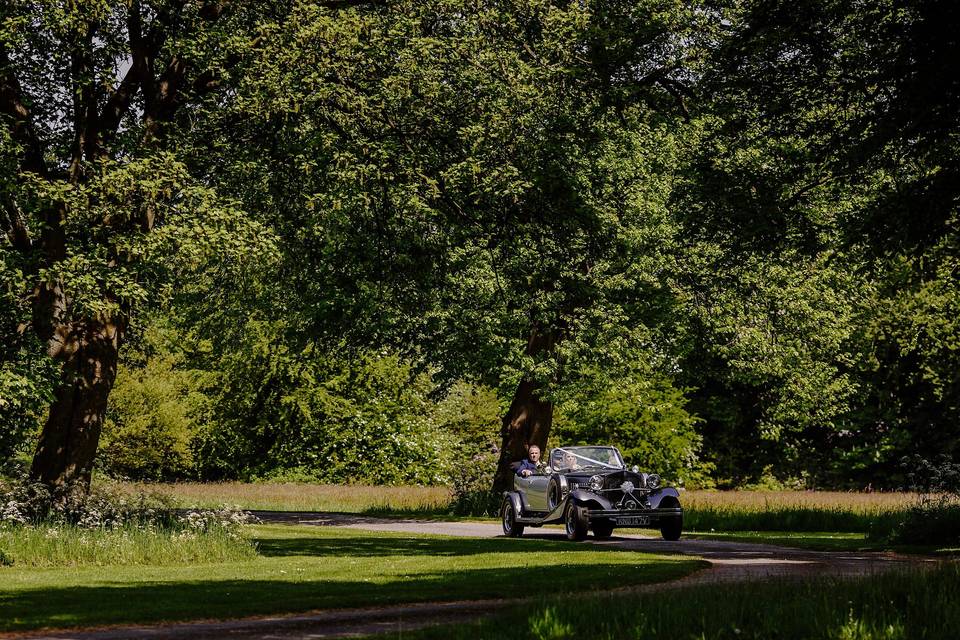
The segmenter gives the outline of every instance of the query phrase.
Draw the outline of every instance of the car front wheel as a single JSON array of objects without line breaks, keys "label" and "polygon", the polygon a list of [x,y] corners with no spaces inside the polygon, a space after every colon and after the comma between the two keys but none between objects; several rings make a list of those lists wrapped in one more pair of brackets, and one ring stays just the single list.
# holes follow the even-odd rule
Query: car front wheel
[{"label": "car front wheel", "polygon": [[567,538],[572,541],[582,541],[587,537],[588,527],[588,523],[584,507],[580,506],[575,500],[570,499],[565,510],[565,526]]},{"label": "car front wheel", "polygon": [[510,498],[505,498],[501,506],[502,526],[504,535],[510,537],[518,537],[522,536],[525,527],[516,522],[517,514],[514,507],[513,502]]},{"label": "car front wheel", "polygon": [[612,535],[614,528],[613,522],[609,520],[597,520],[591,524],[592,529],[595,538],[600,539],[607,539]]}]

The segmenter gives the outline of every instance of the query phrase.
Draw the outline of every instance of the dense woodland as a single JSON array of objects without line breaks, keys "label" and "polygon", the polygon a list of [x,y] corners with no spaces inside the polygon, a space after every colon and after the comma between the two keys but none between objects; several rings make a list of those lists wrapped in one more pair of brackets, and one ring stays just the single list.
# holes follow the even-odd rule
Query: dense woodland
[{"label": "dense woodland", "polygon": [[900,462],[905,455],[958,457],[960,447],[960,5],[950,0],[475,0],[395,1],[5,0],[0,11],[0,458],[8,474],[25,473],[46,484],[87,483],[93,470],[119,477],[445,483],[465,468],[493,468],[523,456],[524,446],[606,441],[621,446],[630,460],[690,486],[772,485],[895,488],[903,483]]}]

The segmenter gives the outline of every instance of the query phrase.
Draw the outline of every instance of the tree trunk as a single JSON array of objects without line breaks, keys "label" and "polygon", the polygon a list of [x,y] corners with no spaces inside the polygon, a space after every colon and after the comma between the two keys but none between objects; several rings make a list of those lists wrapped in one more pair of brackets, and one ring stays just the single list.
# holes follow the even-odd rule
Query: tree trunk
[{"label": "tree trunk", "polygon": [[115,381],[122,330],[117,324],[97,321],[87,321],[73,325],[60,345],[59,358],[63,361],[60,384],[56,390],[47,420],[43,428],[31,468],[31,478],[50,487],[74,486],[88,492],[99,439],[107,407],[107,399]]},{"label": "tree trunk", "polygon": [[514,472],[510,467],[511,463],[526,459],[529,445],[537,445],[542,451],[546,451],[546,444],[552,423],[553,405],[551,401],[540,398],[538,392],[540,385],[530,380],[522,380],[519,384],[510,408],[503,420],[501,450],[492,490],[498,492],[512,489]]}]

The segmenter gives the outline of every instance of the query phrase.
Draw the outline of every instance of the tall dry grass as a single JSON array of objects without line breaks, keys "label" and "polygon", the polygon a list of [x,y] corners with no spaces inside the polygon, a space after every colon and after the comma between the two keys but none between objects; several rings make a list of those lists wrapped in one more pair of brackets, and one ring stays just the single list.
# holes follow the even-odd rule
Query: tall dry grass
[{"label": "tall dry grass", "polygon": [[323,485],[299,483],[243,483],[239,482],[205,483],[118,483],[128,491],[148,490],[168,495],[180,506],[212,507],[227,504],[250,510],[306,511],[327,511],[353,513],[377,511],[388,512],[437,513],[446,511],[451,499],[451,490],[443,487],[345,485]]},{"label": "tall dry grass", "polygon": [[684,508],[685,529],[700,531],[826,531],[868,533],[876,537],[887,535],[903,519],[904,515],[917,501],[919,495],[908,493],[867,493],[799,491],[687,491],[681,498]]},{"label": "tall dry grass", "polygon": [[[917,494],[792,491],[685,491],[681,498],[685,513],[685,529],[692,531],[780,531],[855,532],[882,535],[891,530],[917,500]],[[451,513],[451,491],[442,487],[342,485],[319,485],[295,483],[225,483],[123,484],[130,492],[147,489],[169,495],[181,506],[209,506],[229,504],[246,509],[290,511],[322,511],[437,515]]]}]

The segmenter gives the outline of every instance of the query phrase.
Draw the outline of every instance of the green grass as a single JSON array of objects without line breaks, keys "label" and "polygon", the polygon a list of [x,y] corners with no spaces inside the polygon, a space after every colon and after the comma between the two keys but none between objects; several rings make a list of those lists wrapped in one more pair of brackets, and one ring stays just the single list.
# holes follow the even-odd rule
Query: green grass
[{"label": "green grass", "polygon": [[730,504],[706,505],[695,504],[684,507],[685,526],[692,530],[705,531],[778,531],[811,532],[832,531],[850,533],[866,533],[874,531],[890,531],[903,516],[905,509],[900,508],[861,510],[849,505],[796,506],[770,505],[762,507],[750,505]]},{"label": "green grass", "polygon": [[776,545],[820,551],[877,551],[896,550],[890,545],[868,540],[866,534],[860,533],[837,532],[743,531],[721,532],[705,532],[692,531],[683,533],[685,538],[696,539],[707,539]]},{"label": "green grass", "polygon": [[617,585],[646,583],[674,579],[706,565],[703,561],[682,557],[667,557],[541,540],[479,539],[379,533],[333,528],[262,525],[248,528],[259,546],[260,557],[238,562],[163,566],[102,566],[41,569],[0,566],[0,631],[228,617],[405,602],[523,596],[535,592],[586,592]]},{"label": "green grass", "polygon": [[899,553],[950,556],[960,554],[960,548],[931,544],[922,545],[916,544],[898,544],[870,538],[867,534],[843,532],[737,531],[725,532],[706,532],[690,531],[684,533],[684,538],[743,542],[774,545],[799,548],[817,551],[854,551],[875,552],[890,551]]},{"label": "green grass", "polygon": [[200,562],[220,562],[249,560],[256,557],[256,550],[249,540],[223,530],[200,533],[188,530],[175,531],[125,527],[110,530],[100,529],[86,529],[63,525],[44,526],[16,526],[0,527],[0,564],[22,567],[47,567],[103,565],[167,565]]},{"label": "green grass", "polygon": [[768,639],[791,640],[824,639],[851,640],[895,640],[915,638],[954,640],[960,625],[960,568],[954,563],[929,571],[916,570],[850,580],[820,579],[806,582],[774,581],[735,585],[697,587],[652,594],[609,594],[574,599],[554,597],[531,603],[477,622],[404,633],[400,637],[424,640],[478,640],[510,637],[519,640],[538,640],[642,638],[652,640],[721,640]]}]

